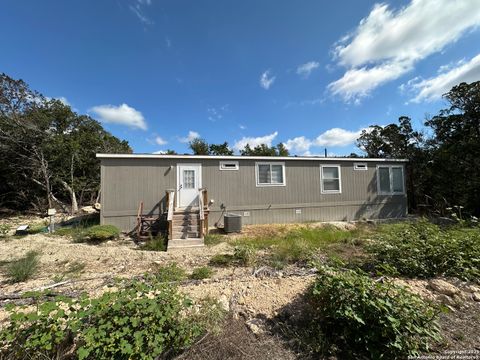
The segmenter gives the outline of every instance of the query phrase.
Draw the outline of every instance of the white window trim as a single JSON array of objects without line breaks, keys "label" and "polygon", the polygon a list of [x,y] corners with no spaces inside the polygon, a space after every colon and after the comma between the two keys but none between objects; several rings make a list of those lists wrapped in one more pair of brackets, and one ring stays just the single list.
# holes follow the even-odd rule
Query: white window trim
[{"label": "white window trim", "polygon": [[[256,162],[255,164],[255,168],[256,186],[259,187],[283,186],[286,186],[285,165],[285,162]],[[282,167],[282,173],[283,183],[259,183],[259,165],[281,165]]]},{"label": "white window trim", "polygon": [[[341,194],[342,192],[341,170],[341,166],[337,164],[331,164],[333,165],[327,164],[320,166],[320,175],[321,189],[321,193],[324,194]],[[337,167],[338,169],[339,190],[324,190],[323,175],[323,168],[326,167]]]},{"label": "white window trim", "polygon": [[[219,166],[219,170],[224,171],[234,171],[239,170],[239,162],[237,161],[220,161]],[[233,168],[225,168],[224,165],[226,164],[235,164],[235,167]]]},{"label": "white window trim", "polygon": [[[404,195],[405,193],[405,185],[404,166],[394,165],[378,165],[376,166],[377,174],[377,193],[380,195]],[[381,191],[380,186],[380,175],[379,168],[388,168],[389,170],[389,180],[390,190],[389,192],[385,192]],[[399,168],[401,169],[402,177],[402,191],[400,192],[396,192],[392,191],[393,179],[393,173],[392,168]]]},{"label": "white window trim", "polygon": [[[358,163],[354,163],[354,170],[360,171],[364,171],[368,170],[368,166],[367,163],[357,162]],[[363,166],[364,167],[359,167],[359,166]]]}]

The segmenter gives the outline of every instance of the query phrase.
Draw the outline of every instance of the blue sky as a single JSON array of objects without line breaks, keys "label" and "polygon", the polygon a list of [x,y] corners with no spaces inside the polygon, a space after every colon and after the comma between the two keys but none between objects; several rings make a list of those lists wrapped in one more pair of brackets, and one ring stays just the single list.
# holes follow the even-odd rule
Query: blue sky
[{"label": "blue sky", "polygon": [[321,1],[251,0],[233,1],[135,0],[69,1],[4,0],[0,6],[0,32],[2,36],[0,70],[15,78],[21,78],[48,97],[62,98],[80,113],[87,113],[100,121],[115,135],[129,141],[135,152],[155,152],[173,148],[180,153],[188,152],[187,140],[198,135],[213,143],[227,142],[237,149],[246,144],[285,142],[293,154],[322,154],[325,146],[331,154],[341,155],[356,151],[354,141],[360,130],[370,125],[392,123],[401,115],[410,116],[419,128],[426,117],[447,106],[440,96],[459,81],[480,81],[480,0],[428,0],[372,2],[366,1]]}]

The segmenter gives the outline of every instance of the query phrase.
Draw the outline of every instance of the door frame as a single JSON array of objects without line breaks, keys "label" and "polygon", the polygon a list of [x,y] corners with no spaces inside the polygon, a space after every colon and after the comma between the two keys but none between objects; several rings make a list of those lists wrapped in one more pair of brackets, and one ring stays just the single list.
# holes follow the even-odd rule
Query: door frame
[{"label": "door frame", "polygon": [[176,165],[177,169],[177,173],[176,188],[176,207],[180,209],[180,185],[181,179],[180,168],[183,166],[190,166],[197,167],[198,171],[198,182],[196,188],[197,192],[202,186],[202,164],[200,163],[177,163]]}]

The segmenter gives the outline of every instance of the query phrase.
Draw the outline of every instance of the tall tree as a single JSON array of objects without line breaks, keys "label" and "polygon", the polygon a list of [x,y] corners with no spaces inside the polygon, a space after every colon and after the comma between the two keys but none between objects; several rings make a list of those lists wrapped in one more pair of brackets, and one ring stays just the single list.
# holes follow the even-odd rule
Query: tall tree
[{"label": "tall tree", "polygon": [[210,153],[209,149],[209,145],[204,139],[198,138],[196,138],[189,142],[189,146],[191,150],[192,150],[194,155],[209,155]]},{"label": "tall tree", "polygon": [[[0,74],[0,160],[1,172],[0,205],[18,208],[32,208],[40,210],[57,205],[66,208],[65,202],[69,203],[70,211],[75,212],[86,196],[88,202],[97,197],[99,190],[99,162],[95,155],[98,152],[132,152],[127,142],[119,140],[104,130],[98,122],[87,116],[80,116],[73,112],[70,107],[57,100],[48,100],[39,93],[29,89],[28,85],[21,80],[15,80],[4,74]],[[80,192],[80,200],[76,197]]]},{"label": "tall tree", "polygon": [[261,144],[256,146],[252,149],[249,144],[245,145],[244,149],[240,150],[240,154],[243,156],[288,156],[289,154],[288,150],[283,143],[280,143],[276,146],[269,146],[265,144]]},{"label": "tall tree", "polygon": [[210,144],[209,149],[209,154],[212,155],[223,155],[230,156],[234,153],[232,149],[230,149],[227,142],[222,143],[224,144]]}]

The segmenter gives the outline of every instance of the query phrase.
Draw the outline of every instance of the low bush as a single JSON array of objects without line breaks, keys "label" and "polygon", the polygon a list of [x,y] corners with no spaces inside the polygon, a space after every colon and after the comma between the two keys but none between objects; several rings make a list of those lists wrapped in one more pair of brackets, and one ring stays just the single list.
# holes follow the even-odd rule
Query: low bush
[{"label": "low bush", "polygon": [[176,263],[170,263],[170,264],[159,266],[155,269],[154,275],[159,282],[178,282],[183,280],[187,278],[186,272],[183,268],[179,267]]},{"label": "low bush", "polygon": [[157,236],[153,238],[148,240],[143,244],[139,246],[139,250],[150,251],[166,251],[167,249],[167,238],[166,240],[164,236]]},{"label": "low bush", "polygon": [[420,297],[389,281],[379,282],[362,273],[351,270],[342,271],[323,267],[320,271],[308,297],[310,307],[307,342],[314,351],[321,353],[334,353],[340,358],[388,359],[405,358],[410,355],[418,355],[420,351],[425,351],[429,349],[430,344],[440,340],[439,328],[436,322],[438,310],[430,304],[423,301]]},{"label": "low bush", "polygon": [[117,239],[120,234],[120,230],[116,227],[112,225],[95,225],[80,231],[74,234],[74,242],[83,242],[100,243],[105,241]]},{"label": "low bush", "polygon": [[29,251],[25,256],[16,260],[9,262],[6,266],[6,274],[9,280],[9,282],[14,283],[23,282],[31,278],[38,268],[39,262],[38,257],[39,253],[35,251]]},{"label": "low bush", "polygon": [[31,226],[30,225],[27,231],[29,235],[30,234],[47,233],[48,231],[48,226],[44,224],[35,224]]},{"label": "low bush", "polygon": [[206,266],[202,266],[204,267],[195,268],[190,276],[190,279],[196,280],[200,280],[209,278],[213,275],[213,271],[210,267]]},{"label": "low bush", "polygon": [[453,276],[468,279],[477,279],[480,275],[480,228],[451,228],[443,229],[426,221],[422,221],[415,223],[402,223],[380,227],[378,235],[374,237],[374,241],[365,248],[374,256],[374,265],[381,270],[390,269],[395,273],[410,277],[428,278],[438,276]]},{"label": "low bush", "polygon": [[100,298],[92,299],[84,295],[80,299],[58,298],[38,305],[36,310],[30,312],[25,308],[9,307],[10,315],[9,323],[0,331],[0,358],[62,358],[68,353],[80,359],[153,359],[173,356],[192,344],[198,337],[222,319],[218,315],[222,313],[217,303],[209,302],[194,307],[192,301],[177,292],[175,287],[153,281],[143,282],[135,281],[114,292],[106,292]]}]

